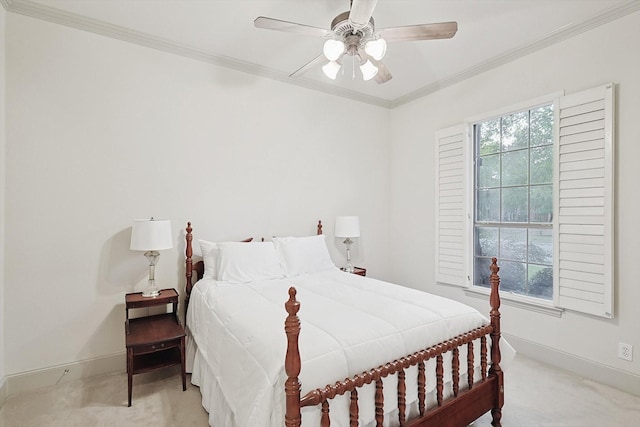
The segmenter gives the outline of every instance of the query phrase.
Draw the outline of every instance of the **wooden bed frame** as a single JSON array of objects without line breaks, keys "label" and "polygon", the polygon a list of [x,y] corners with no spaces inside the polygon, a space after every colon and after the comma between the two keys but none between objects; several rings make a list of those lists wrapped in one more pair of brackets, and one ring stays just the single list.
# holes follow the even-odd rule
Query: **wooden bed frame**
[{"label": "wooden bed frame", "polygon": [[[396,374],[398,378],[397,385],[397,399],[398,419],[400,427],[465,427],[487,412],[491,410],[493,427],[500,427],[504,400],[504,385],[503,372],[500,366],[501,357],[500,344],[500,307],[498,265],[495,257],[491,263],[490,324],[467,332],[438,344],[369,370],[337,383],[313,390],[302,396],[300,380],[301,362],[298,341],[301,328],[298,313],[301,304],[296,300],[296,288],[289,288],[289,298],[285,304],[287,315],[284,328],[287,338],[287,349],[284,364],[287,377],[284,389],[286,400],[285,427],[301,427],[301,408],[321,405],[321,427],[330,427],[329,411],[330,407],[329,400],[338,395],[350,393],[350,426],[358,426],[358,389],[366,384],[375,383],[375,418],[377,427],[383,427],[384,412],[383,378]],[[418,365],[418,417],[412,420],[406,420],[406,381],[405,372],[409,367]],[[192,229],[190,221],[186,229],[186,283],[185,314],[188,307],[189,298],[193,286],[192,277],[195,271],[198,280],[204,275],[204,265],[202,261],[192,264]],[[452,395],[445,399],[444,387],[444,355],[451,351]],[[462,391],[460,385],[460,369],[459,348],[467,345],[467,384]],[[436,378],[436,407],[426,408],[426,379]],[[474,344],[480,341],[481,371],[479,381],[474,380]],[[425,361],[436,358],[436,367],[434,375],[425,373]],[[491,338],[491,353],[490,368],[487,358],[487,337]],[[322,234],[322,222],[318,221],[317,234]]]}]

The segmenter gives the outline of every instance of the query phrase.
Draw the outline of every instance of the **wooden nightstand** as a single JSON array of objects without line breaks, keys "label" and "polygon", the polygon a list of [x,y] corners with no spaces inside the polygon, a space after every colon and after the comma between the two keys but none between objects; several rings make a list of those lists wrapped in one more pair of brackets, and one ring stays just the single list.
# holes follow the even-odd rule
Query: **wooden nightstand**
[{"label": "wooden nightstand", "polygon": [[[354,274],[362,276],[366,276],[366,268],[354,267],[354,271],[351,273]],[[341,268],[342,271],[346,271],[346,269],[345,268]]]},{"label": "wooden nightstand", "polygon": [[[126,309],[126,320],[125,324],[127,359],[128,387],[128,406],[131,406],[132,398],[132,385],[133,375],[139,374],[162,368],[181,364],[183,391],[186,390],[185,351],[185,332],[178,318],[178,292],[174,289],[163,289],[157,297],[142,297],[141,293],[131,293],[125,295]],[[173,304],[173,312],[169,313],[131,319],[129,317],[129,310],[135,308],[143,308],[166,305]]]}]

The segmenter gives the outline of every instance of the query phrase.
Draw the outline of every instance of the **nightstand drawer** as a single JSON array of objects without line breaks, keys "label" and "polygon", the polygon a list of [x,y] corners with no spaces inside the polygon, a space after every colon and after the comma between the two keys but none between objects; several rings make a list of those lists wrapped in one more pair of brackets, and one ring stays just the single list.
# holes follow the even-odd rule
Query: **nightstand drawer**
[{"label": "nightstand drawer", "polygon": [[129,324],[129,334],[126,335],[126,346],[135,348],[141,346],[165,342],[173,341],[185,335],[184,329],[177,321],[175,317],[172,313],[168,313],[159,315],[130,319]]},{"label": "nightstand drawer", "polygon": [[133,351],[134,355],[136,355],[155,352],[177,347],[181,346],[180,345],[180,339],[176,339],[176,340],[157,343],[145,345],[132,346]]}]

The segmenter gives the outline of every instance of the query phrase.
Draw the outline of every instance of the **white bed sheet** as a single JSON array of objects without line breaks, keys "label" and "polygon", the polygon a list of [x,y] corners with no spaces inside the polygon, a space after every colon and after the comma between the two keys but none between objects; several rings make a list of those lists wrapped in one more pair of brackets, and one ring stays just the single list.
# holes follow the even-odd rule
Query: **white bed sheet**
[{"label": "white bed sheet", "polygon": [[[336,269],[297,277],[241,284],[232,284],[211,280],[201,280],[193,287],[187,316],[188,342],[188,366],[192,372],[192,382],[201,388],[203,406],[209,413],[209,424],[216,427],[280,427],[284,425],[284,395],[286,338],[283,327],[286,314],[284,307],[290,286],[295,286],[300,304],[301,331],[299,341],[302,364],[301,379],[303,395],[308,391],[343,379],[435,344],[462,333],[489,323],[486,317],[471,307],[455,301],[412,289],[342,272]],[[365,398],[374,390],[362,390],[359,403],[362,425],[367,425],[373,418],[373,399]],[[331,403],[332,426],[348,425],[348,417],[335,418],[334,414],[347,411],[348,399],[344,396]],[[311,408],[303,408],[303,425],[317,425],[318,411]],[[513,357],[513,349],[505,343],[501,348],[507,361]],[[384,388],[391,401],[395,395],[395,383]],[[408,388],[408,402],[415,400],[415,392]],[[428,391],[433,392],[434,382],[428,380]],[[466,382],[466,375],[461,375],[461,388]],[[466,353],[461,351],[461,361],[466,360]],[[410,411],[415,410],[415,405],[409,404]],[[446,375],[450,376],[450,369],[445,369]],[[387,418],[395,413],[390,409]],[[396,380],[388,377],[386,383]],[[407,379],[415,376],[408,372]],[[434,372],[428,365],[427,372]]]}]

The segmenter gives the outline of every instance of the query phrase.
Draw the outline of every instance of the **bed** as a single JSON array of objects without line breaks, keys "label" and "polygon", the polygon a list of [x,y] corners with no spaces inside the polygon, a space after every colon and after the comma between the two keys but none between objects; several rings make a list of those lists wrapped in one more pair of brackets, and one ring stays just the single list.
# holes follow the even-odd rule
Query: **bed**
[{"label": "bed", "polygon": [[486,317],[464,304],[416,290],[341,271],[331,262],[319,221],[316,236],[289,237],[251,243],[231,242],[215,243],[199,240],[203,259],[194,263],[192,224],[186,227],[186,286],[187,364],[192,383],[200,388],[204,408],[208,411],[210,425],[216,427],[381,426],[466,426],[488,411],[492,413],[492,425],[500,426],[504,396],[500,327],[499,269],[494,258],[491,267],[490,317]]}]

